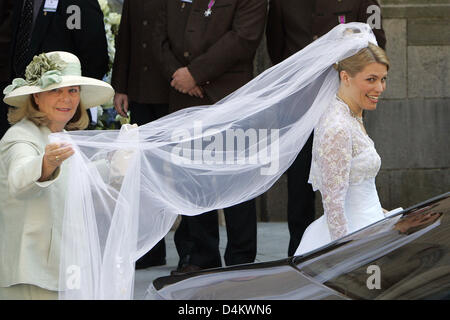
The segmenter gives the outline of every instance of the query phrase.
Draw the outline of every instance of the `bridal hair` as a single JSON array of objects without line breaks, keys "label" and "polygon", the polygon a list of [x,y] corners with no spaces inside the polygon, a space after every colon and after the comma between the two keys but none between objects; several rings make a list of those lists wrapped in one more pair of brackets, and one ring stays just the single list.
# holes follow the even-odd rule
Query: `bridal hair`
[{"label": "bridal hair", "polygon": [[369,42],[369,46],[361,50],[356,54],[341,61],[334,64],[333,67],[338,71],[339,75],[341,71],[345,71],[352,77],[363,70],[365,66],[371,63],[380,63],[385,65],[389,71],[389,61],[385,51],[381,48],[374,44]]},{"label": "bridal hair", "polygon": [[[38,126],[47,126],[49,122],[48,118],[46,114],[40,111],[31,94],[30,93],[28,101],[24,106],[20,107],[10,107],[8,113],[8,122],[12,125],[16,124],[24,118],[28,119]],[[88,126],[89,122],[89,118],[86,109],[79,104],[74,115],[70,121],[66,124],[65,129],[69,131],[74,130],[83,130]]]}]

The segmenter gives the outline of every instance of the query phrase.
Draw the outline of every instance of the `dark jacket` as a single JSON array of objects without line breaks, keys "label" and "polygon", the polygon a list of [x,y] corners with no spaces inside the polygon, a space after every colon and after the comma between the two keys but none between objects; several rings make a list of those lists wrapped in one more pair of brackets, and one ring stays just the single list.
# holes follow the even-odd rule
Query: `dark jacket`
[{"label": "dark jacket", "polygon": [[[26,65],[32,60],[33,56],[44,52],[59,51],[66,51],[75,54],[80,60],[82,67],[82,74],[85,76],[102,79],[108,69],[108,54],[106,37],[103,20],[103,14],[97,1],[93,0],[59,0],[58,7],[56,12],[43,12],[45,2],[44,0],[38,14],[31,40],[31,51],[26,64],[22,66],[13,66],[14,77],[23,77]],[[81,29],[71,29],[67,28],[67,21],[74,13],[66,8],[74,4],[80,8],[81,18]],[[23,0],[16,0],[14,12],[13,24],[14,28],[13,39],[13,48],[15,48],[15,40],[19,25],[21,13],[23,5]]]},{"label": "dark jacket", "polygon": [[[205,16],[205,12],[208,7],[209,0],[196,0],[191,4],[176,0],[162,1],[162,7],[155,27],[154,38],[156,47],[155,55],[160,63],[163,75],[167,81],[171,81],[171,77],[178,68],[187,66],[198,85],[202,86],[211,104],[216,102],[242,86],[253,78],[253,59],[264,31],[264,26],[267,13],[267,0],[216,0],[211,15]],[[171,89],[170,102],[172,110],[190,106],[184,99],[189,100],[189,96],[176,93]]]},{"label": "dark jacket", "polygon": [[124,93],[128,95],[130,100],[138,103],[155,104],[163,104],[168,102],[168,98],[169,84],[162,76],[159,68],[152,54],[152,41],[151,36],[158,6],[157,0],[125,0],[123,6],[121,22],[116,44],[116,52],[112,77],[112,87],[119,93]]},{"label": "dark jacket", "polygon": [[[325,34],[340,23],[339,18],[344,17],[345,23],[352,22],[360,22],[367,23],[369,18],[373,13],[367,14],[367,8],[372,5],[380,6],[376,0],[270,0],[269,7],[269,15],[266,29],[267,45],[270,58],[274,64],[278,63],[302,49],[319,37]],[[386,41],[384,30],[382,29],[373,29],[375,35],[379,46],[385,49]]]},{"label": "dark jacket", "polygon": [[0,83],[5,83],[10,81],[10,66],[12,34],[12,21],[14,0],[1,0],[0,3]]}]

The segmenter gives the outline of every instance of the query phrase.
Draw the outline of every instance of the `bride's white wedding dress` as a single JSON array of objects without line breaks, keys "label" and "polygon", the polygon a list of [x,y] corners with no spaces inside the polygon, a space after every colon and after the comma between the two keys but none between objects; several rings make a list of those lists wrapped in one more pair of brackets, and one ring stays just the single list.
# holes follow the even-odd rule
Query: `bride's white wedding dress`
[{"label": "bride's white wedding dress", "polygon": [[375,179],[381,164],[381,160],[375,149],[373,142],[365,132],[358,119],[353,116],[349,108],[343,101],[336,97],[322,117],[315,129],[312,156],[311,170],[309,180],[314,189],[321,192],[324,211],[324,215],[308,226],[294,255],[300,255],[323,246],[330,242],[375,222],[385,217],[378,196],[375,184]]}]

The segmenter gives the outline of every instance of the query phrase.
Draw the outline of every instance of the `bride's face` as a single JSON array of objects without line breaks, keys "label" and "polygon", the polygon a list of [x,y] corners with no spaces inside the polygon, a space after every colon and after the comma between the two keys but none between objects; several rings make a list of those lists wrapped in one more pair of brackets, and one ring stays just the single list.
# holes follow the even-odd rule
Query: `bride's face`
[{"label": "bride's face", "polygon": [[370,63],[363,70],[352,77],[347,74],[342,79],[345,86],[346,95],[351,101],[352,105],[356,108],[363,110],[374,110],[379,100],[380,95],[386,88],[387,66],[380,63]]}]

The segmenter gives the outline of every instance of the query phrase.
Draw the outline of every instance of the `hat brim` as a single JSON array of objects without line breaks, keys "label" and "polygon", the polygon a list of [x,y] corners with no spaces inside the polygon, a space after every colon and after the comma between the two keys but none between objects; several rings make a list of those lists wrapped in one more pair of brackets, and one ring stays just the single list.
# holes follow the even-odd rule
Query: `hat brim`
[{"label": "hat brim", "polygon": [[81,86],[80,97],[80,103],[84,108],[89,108],[101,105],[110,102],[114,94],[114,90],[111,85],[103,81],[92,78],[79,76],[68,76],[62,76],[62,82],[51,85],[43,89],[38,86],[26,86],[20,87],[7,94],[3,99],[6,104],[16,107],[21,107],[26,105],[30,94],[43,92],[59,88],[73,86]]}]

